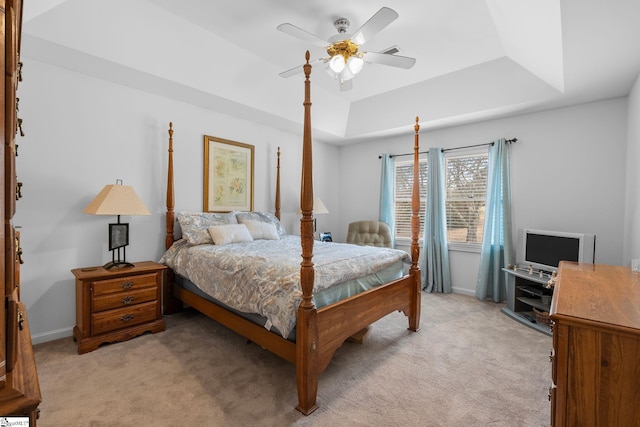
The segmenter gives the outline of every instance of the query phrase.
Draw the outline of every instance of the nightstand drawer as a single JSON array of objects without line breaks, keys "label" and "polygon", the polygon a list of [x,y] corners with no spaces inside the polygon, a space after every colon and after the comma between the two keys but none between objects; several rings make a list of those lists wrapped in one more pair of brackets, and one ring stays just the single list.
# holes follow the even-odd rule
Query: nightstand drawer
[{"label": "nightstand drawer", "polygon": [[110,293],[126,291],[148,287],[156,286],[158,273],[152,273],[150,274],[146,274],[133,276],[129,276],[106,280],[100,280],[92,282],[92,290],[93,296],[97,296]]},{"label": "nightstand drawer", "polygon": [[153,287],[135,290],[127,292],[112,293],[94,297],[92,301],[93,307],[92,313],[118,308],[132,306],[149,301],[153,301],[157,299],[157,288]]},{"label": "nightstand drawer", "polygon": [[95,335],[152,321],[156,319],[157,307],[157,301],[154,301],[129,307],[102,312],[91,315],[91,335]]}]

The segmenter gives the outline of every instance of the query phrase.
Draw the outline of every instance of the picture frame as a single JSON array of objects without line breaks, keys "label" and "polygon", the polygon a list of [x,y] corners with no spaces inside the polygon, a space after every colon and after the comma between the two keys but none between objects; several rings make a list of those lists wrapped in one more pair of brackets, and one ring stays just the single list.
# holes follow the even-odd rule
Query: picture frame
[{"label": "picture frame", "polygon": [[254,146],[240,142],[204,135],[204,177],[203,211],[210,212],[253,211],[254,191]]},{"label": "picture frame", "polygon": [[109,223],[109,250],[113,250],[129,245],[129,223]]}]

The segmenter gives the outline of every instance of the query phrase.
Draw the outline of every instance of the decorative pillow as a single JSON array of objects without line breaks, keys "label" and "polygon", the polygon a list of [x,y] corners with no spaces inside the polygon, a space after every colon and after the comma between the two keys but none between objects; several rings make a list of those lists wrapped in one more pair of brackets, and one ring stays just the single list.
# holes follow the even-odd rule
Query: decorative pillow
[{"label": "decorative pillow", "polygon": [[241,224],[245,224],[253,240],[263,239],[268,240],[279,240],[280,238],[275,225],[276,224],[259,221],[250,220],[246,219],[242,219]]},{"label": "decorative pillow", "polygon": [[253,240],[246,225],[242,224],[227,224],[225,225],[210,226],[207,230],[211,237],[215,245],[219,246],[234,243],[251,242]]},{"label": "decorative pillow", "polygon": [[236,213],[237,222],[242,223],[247,220],[260,221],[260,222],[271,223],[275,225],[278,235],[282,237],[286,235],[286,231],[278,219],[272,214],[268,212],[252,211],[254,212],[241,212],[237,211]]},{"label": "decorative pillow", "polygon": [[211,236],[206,229],[211,226],[229,224],[238,224],[235,214],[233,212],[225,213],[193,212],[186,211],[178,213],[178,220],[182,232],[182,236],[192,245],[209,244],[213,243]]}]

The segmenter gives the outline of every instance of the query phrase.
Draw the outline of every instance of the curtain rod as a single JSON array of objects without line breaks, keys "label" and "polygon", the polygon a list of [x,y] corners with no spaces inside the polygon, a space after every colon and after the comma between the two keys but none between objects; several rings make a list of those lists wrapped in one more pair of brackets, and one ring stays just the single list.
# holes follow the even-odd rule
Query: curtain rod
[{"label": "curtain rod", "polygon": [[[465,146],[445,149],[441,149],[442,152],[444,152],[462,149],[471,148],[490,145],[490,146],[494,146],[494,142],[489,142],[491,143],[485,143]],[[413,155],[415,153],[406,153],[402,154],[394,154],[390,155],[390,157],[394,157],[407,156]],[[506,142],[510,144],[514,143],[518,141],[517,138],[514,138],[506,140]],[[424,152],[420,152],[417,154],[425,154],[429,152],[427,151],[422,151]],[[383,158],[381,157],[383,156],[379,155],[379,159]]]}]

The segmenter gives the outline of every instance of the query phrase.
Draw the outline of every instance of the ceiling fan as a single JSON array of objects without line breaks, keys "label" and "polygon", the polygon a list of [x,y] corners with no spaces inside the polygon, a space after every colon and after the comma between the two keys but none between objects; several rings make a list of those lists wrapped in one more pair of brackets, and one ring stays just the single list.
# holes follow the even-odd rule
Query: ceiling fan
[{"label": "ceiling fan", "polygon": [[[361,50],[364,44],[380,31],[400,16],[395,11],[384,6],[351,35],[347,33],[351,22],[345,18],[337,19],[334,24],[338,34],[326,40],[289,23],[280,24],[277,29],[292,36],[313,44],[326,50],[328,57],[316,59],[311,63],[328,63],[327,72],[339,82],[340,90],[344,91],[352,89],[352,78],[361,71],[365,62],[380,64],[407,69],[411,68],[415,63],[416,59],[395,54],[399,50],[395,47],[379,52],[370,52]],[[282,77],[289,77],[303,72],[302,65],[278,74]]]}]

